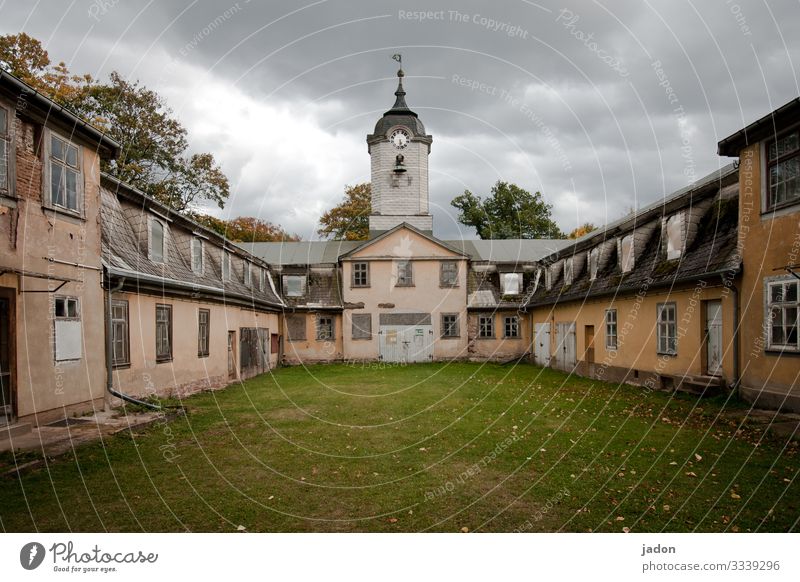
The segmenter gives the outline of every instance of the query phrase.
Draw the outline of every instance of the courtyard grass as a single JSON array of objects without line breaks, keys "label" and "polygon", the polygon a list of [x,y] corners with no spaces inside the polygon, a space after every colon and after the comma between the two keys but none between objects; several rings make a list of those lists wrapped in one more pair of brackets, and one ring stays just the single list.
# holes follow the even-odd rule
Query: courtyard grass
[{"label": "courtyard grass", "polygon": [[234,531],[295,532],[552,531],[796,531],[800,514],[798,444],[767,434],[764,423],[753,423],[745,405],[726,398],[705,400],[584,379],[533,366],[456,363],[386,367],[342,365],[284,368],[244,383],[183,400],[187,415],[136,434],[121,434],[47,462],[47,467],[0,481],[0,529],[7,531]]}]

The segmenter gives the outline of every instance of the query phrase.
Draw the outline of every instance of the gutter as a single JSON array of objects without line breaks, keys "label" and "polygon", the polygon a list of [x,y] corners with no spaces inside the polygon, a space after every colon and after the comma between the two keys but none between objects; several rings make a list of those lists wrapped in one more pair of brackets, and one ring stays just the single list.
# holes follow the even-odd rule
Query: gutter
[{"label": "gutter", "polygon": [[118,391],[113,388],[113,362],[112,339],[113,332],[111,315],[112,305],[112,295],[123,287],[125,279],[121,278],[117,286],[112,288],[110,284],[111,280],[109,275],[109,284],[106,293],[106,343],[105,341],[107,379],[106,386],[107,390],[110,394],[127,402],[143,406],[154,410],[161,411],[163,407],[134,398],[131,396]]}]

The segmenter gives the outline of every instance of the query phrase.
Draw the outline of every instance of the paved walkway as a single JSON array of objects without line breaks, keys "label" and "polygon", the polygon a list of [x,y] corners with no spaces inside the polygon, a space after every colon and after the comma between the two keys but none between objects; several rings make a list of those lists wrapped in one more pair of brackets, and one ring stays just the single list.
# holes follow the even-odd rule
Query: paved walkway
[{"label": "paved walkway", "polygon": [[[128,413],[118,410],[111,410],[97,413],[91,416],[67,419],[67,422],[53,423],[34,428],[28,433],[0,440],[0,452],[11,451],[32,452],[51,457],[62,455],[85,443],[93,441],[122,432],[135,430],[163,420],[165,414],[169,420],[176,416],[175,410],[137,413]],[[44,461],[40,459],[20,463],[11,455],[4,455],[4,459],[0,461],[0,476],[7,476],[42,465]]]}]

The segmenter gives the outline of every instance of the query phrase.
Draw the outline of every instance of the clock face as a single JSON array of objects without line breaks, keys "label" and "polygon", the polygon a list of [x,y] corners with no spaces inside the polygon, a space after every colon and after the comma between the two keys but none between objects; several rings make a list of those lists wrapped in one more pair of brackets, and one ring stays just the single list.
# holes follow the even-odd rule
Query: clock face
[{"label": "clock face", "polygon": [[410,136],[405,130],[401,129],[397,129],[391,134],[390,138],[390,142],[398,149],[402,149],[406,148],[410,141]]}]

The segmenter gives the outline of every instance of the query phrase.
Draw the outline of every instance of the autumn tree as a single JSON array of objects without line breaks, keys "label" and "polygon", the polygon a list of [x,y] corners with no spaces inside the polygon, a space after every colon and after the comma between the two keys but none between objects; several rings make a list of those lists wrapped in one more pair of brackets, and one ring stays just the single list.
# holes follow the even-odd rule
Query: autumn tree
[{"label": "autumn tree", "polygon": [[597,227],[593,223],[587,222],[582,225],[578,227],[571,231],[567,238],[570,239],[576,239],[581,237],[593,231],[597,230]]},{"label": "autumn tree", "polygon": [[222,209],[229,195],[228,179],[210,153],[189,154],[186,130],[158,94],[134,81],[128,81],[116,71],[112,72],[107,83],[98,82],[88,75],[80,76],[71,74],[65,64],[52,65],[48,53],[35,38],[21,34],[0,36],[0,66],[60,104],[70,108],[77,114],[102,129],[122,145],[119,158],[103,163],[103,170],[119,179],[144,191],[181,212],[209,201]]},{"label": "autumn tree", "polygon": [[371,186],[368,182],[351,186],[345,186],[345,191],[343,199],[338,205],[324,213],[319,221],[322,226],[318,231],[319,236],[326,239],[347,240],[367,240],[369,236],[369,217],[371,210]]},{"label": "autumn tree", "polygon": [[552,206],[544,201],[540,192],[530,193],[514,184],[498,181],[492,188],[489,196],[484,200],[467,190],[452,200],[451,205],[460,211],[458,219],[464,225],[474,227],[480,239],[510,239],[563,238],[563,234],[551,216]]},{"label": "autumn tree", "polygon": [[288,233],[279,225],[253,217],[240,217],[228,220],[218,218],[207,214],[191,212],[187,215],[195,221],[234,242],[291,242],[301,240],[298,235]]}]

